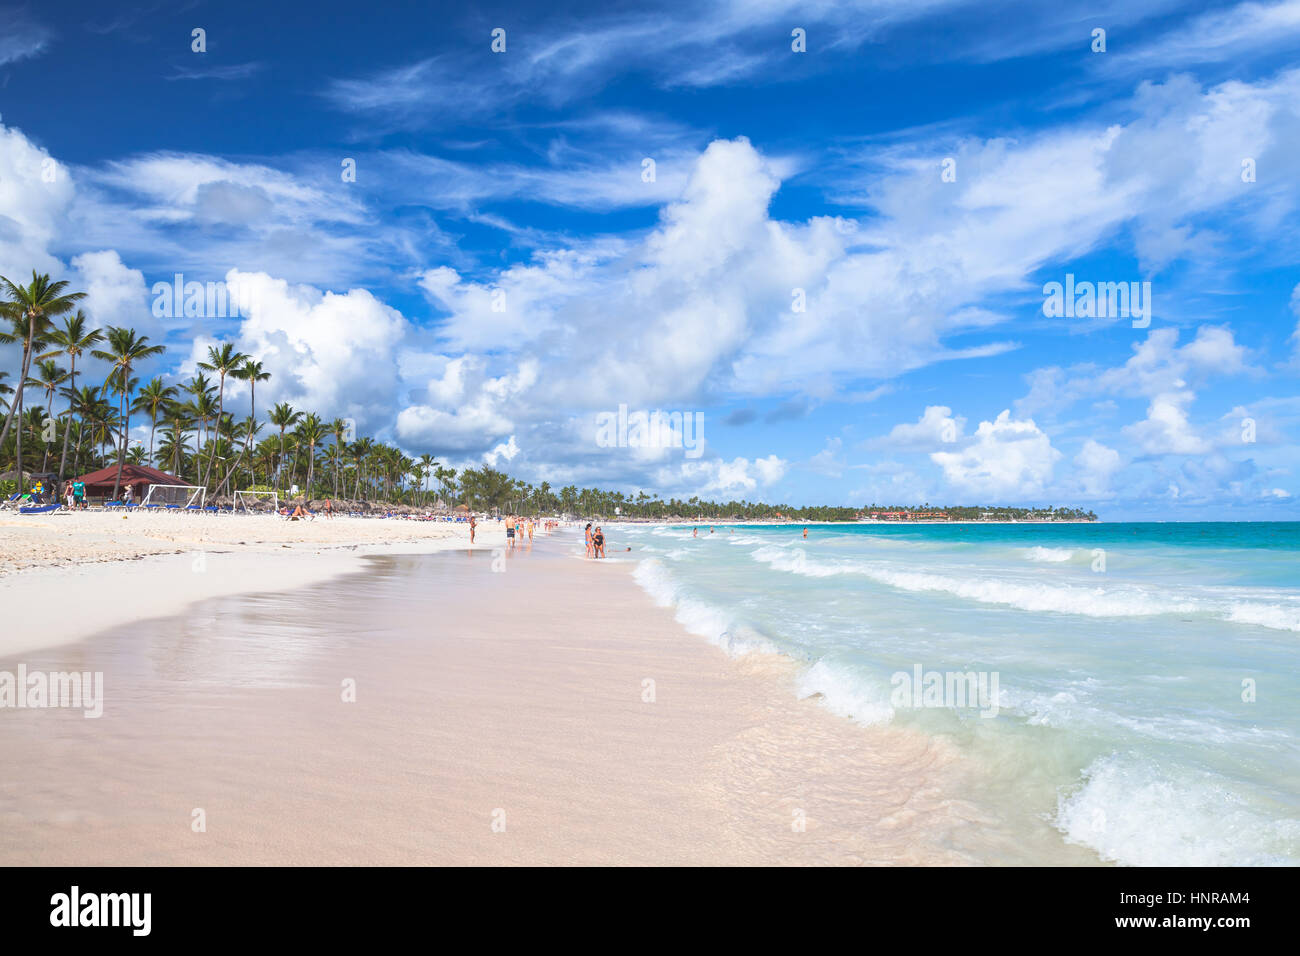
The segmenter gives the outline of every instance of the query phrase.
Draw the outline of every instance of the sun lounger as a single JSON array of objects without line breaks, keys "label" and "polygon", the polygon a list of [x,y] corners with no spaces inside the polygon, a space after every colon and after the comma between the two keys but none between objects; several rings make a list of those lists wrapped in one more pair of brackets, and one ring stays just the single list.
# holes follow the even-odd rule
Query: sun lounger
[{"label": "sun lounger", "polygon": [[24,515],[49,513],[61,509],[62,505],[57,503],[45,505],[24,507],[19,509],[19,513]]}]

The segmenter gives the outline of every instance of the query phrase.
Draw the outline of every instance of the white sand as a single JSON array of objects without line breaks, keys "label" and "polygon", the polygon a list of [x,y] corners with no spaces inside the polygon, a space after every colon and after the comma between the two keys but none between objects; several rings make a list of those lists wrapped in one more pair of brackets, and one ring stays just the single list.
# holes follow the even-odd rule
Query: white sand
[{"label": "white sand", "polygon": [[[468,547],[469,529],[466,523],[343,517],[293,522],[271,515],[248,516],[77,512],[35,517],[0,515],[0,608],[4,609],[5,625],[0,631],[0,658],[71,642],[129,622],[176,614],[195,601],[225,595],[294,589],[359,569],[362,555]],[[483,521],[475,542],[479,548],[504,544],[503,525]]]}]

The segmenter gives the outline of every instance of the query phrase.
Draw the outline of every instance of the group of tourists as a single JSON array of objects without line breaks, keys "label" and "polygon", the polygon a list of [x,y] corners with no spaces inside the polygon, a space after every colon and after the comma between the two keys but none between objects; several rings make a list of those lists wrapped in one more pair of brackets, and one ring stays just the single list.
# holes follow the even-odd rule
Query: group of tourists
[{"label": "group of tourists", "polygon": [[[517,541],[522,545],[525,533],[527,537],[527,543],[531,546],[535,529],[535,521],[531,518],[521,518],[516,515],[508,515],[505,519],[505,528],[508,547],[514,547]],[[473,522],[471,522],[471,531],[473,531]],[[471,544],[473,539],[471,535]]]}]

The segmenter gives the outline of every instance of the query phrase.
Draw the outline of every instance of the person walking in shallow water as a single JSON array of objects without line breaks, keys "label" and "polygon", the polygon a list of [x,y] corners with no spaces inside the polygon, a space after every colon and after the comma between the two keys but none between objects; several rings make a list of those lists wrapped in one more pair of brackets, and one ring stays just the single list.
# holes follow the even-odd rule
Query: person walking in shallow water
[{"label": "person walking in shallow water", "polygon": [[805,541],[808,537],[808,531],[807,526],[803,528],[802,536]]}]

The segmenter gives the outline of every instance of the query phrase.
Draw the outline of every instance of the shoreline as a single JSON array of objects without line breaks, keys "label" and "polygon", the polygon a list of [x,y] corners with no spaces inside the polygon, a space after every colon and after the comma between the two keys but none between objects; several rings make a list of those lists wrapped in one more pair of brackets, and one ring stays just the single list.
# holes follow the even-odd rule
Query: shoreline
[{"label": "shoreline", "polygon": [[[575,561],[563,532],[509,555],[503,575],[477,549],[429,557],[375,552],[332,584],[301,584],[301,597],[240,591],[187,602],[187,615],[125,619],[74,645],[38,650],[27,666],[104,671],[107,705],[99,721],[65,710],[0,712],[12,731],[0,736],[0,760],[31,768],[23,787],[0,784],[0,862],[42,864],[437,863],[458,864],[967,864],[1024,859],[1013,837],[989,830],[986,813],[965,797],[971,767],[948,741],[900,728],[865,728],[794,692],[795,663],[782,655],[732,656],[685,629],[632,579],[633,562]],[[361,708],[339,703],[339,675],[356,680]],[[73,781],[39,754],[61,752],[81,768]],[[203,806],[213,822],[206,837],[191,834],[189,813]],[[116,564],[104,583],[120,585],[137,563]],[[491,829],[497,809],[509,818],[511,838]],[[103,795],[84,787],[85,778],[105,780]],[[349,806],[349,828],[338,827],[342,806]]]}]

